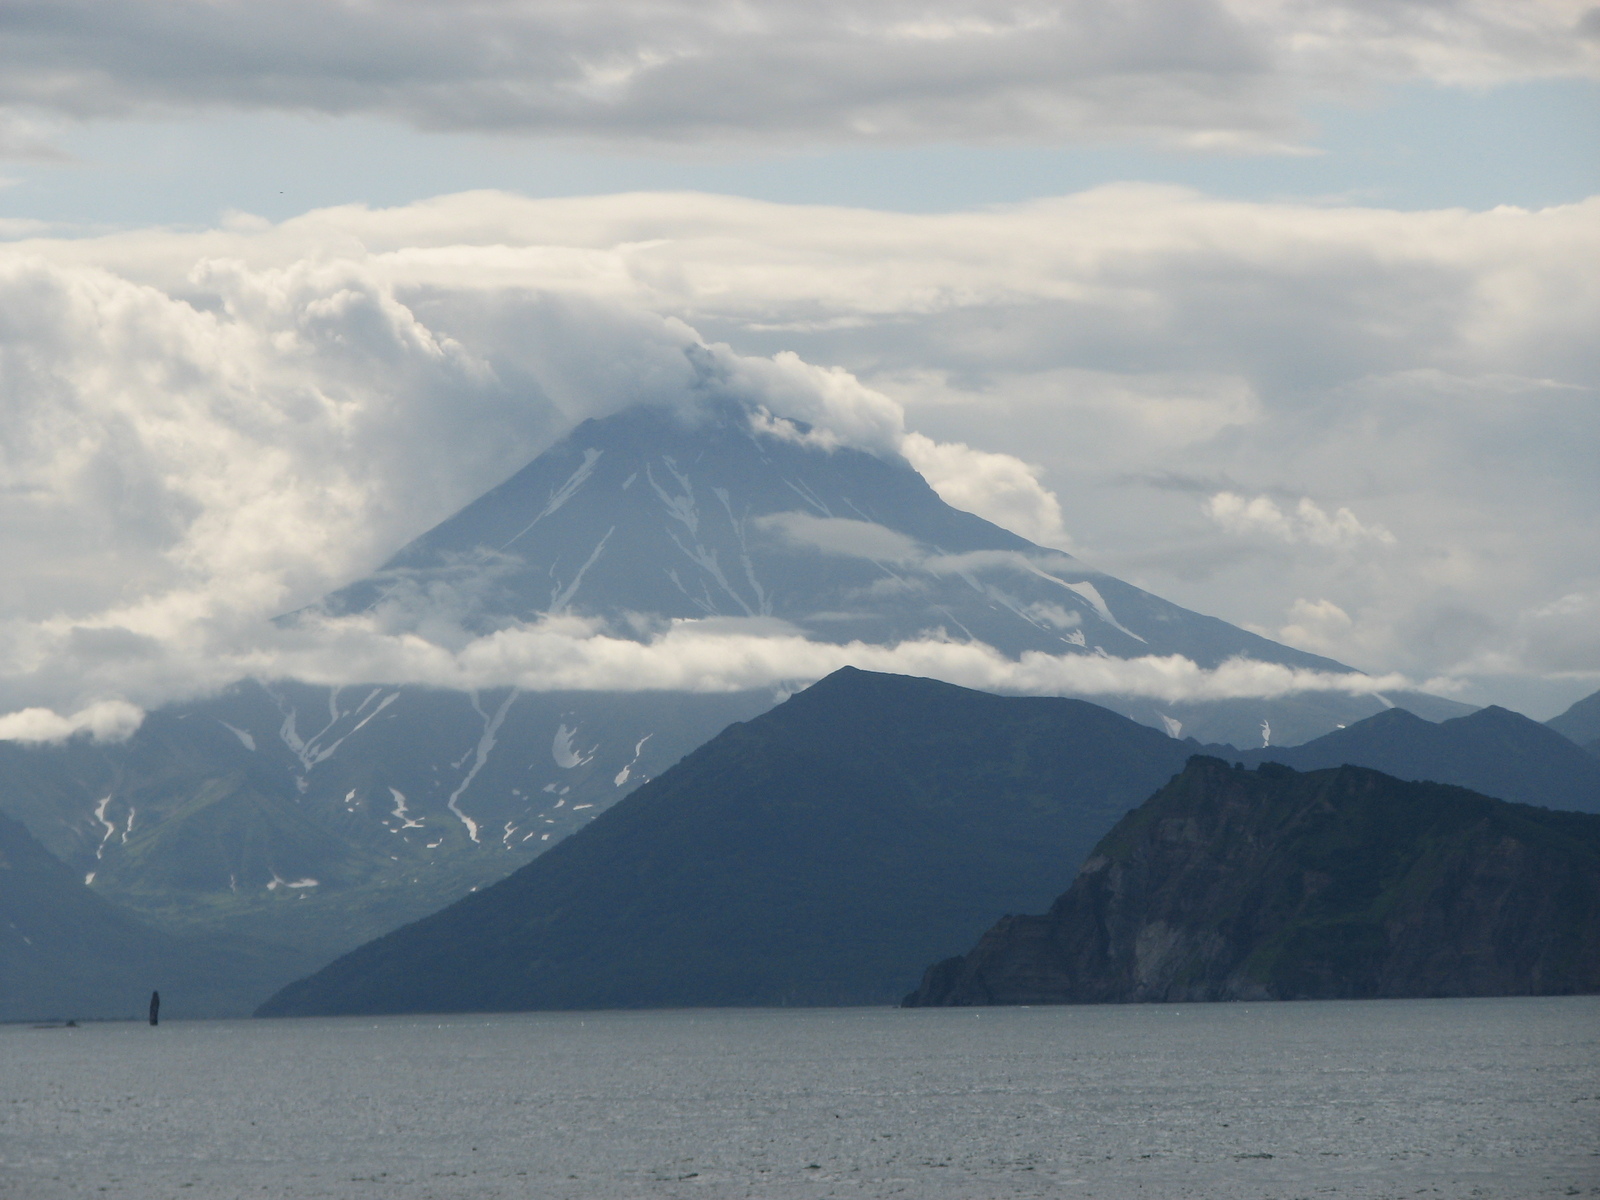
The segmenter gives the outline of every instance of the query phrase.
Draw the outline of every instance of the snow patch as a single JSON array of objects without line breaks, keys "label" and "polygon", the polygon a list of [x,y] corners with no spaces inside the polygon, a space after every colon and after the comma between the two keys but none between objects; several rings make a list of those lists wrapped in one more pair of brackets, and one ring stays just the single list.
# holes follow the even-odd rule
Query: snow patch
[{"label": "snow patch", "polygon": [[1164,714],[1158,714],[1168,736],[1177,740],[1181,735],[1183,726],[1182,722]]},{"label": "snow patch", "polygon": [[[575,727],[570,729],[563,723],[558,728],[552,742],[552,756],[557,766],[563,769],[574,769],[591,761],[597,748],[591,750],[585,755],[574,748],[573,741],[579,730]],[[547,789],[552,790],[553,785]]]},{"label": "snow patch", "polygon": [[319,880],[308,877],[293,881],[285,880],[274,871],[273,879],[267,885],[267,890],[274,891],[281,887],[292,889],[305,889],[319,886]]},{"label": "snow patch", "polygon": [[220,721],[218,722],[235,735],[243,746],[249,751],[254,752],[256,748],[255,740],[252,734],[247,731],[234,726],[226,722]]},{"label": "snow patch", "polygon": [[[1097,588],[1086,581],[1075,583],[1059,581],[1064,586],[1088,602],[1103,621],[1128,636],[1142,643],[1146,640],[1120,623],[1111,612]],[[1040,571],[1047,578],[1053,578]]]},{"label": "snow patch", "polygon": [[394,800],[394,808],[391,816],[403,822],[399,829],[412,828],[423,828],[423,820],[414,820],[410,818],[404,794],[392,786],[389,789]]}]

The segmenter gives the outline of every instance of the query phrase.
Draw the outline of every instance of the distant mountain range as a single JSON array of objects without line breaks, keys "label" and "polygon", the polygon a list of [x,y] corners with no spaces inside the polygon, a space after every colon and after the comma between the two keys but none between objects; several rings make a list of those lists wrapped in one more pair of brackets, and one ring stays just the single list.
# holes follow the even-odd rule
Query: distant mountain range
[{"label": "distant mountain range", "polygon": [[[511,878],[355,951],[278,994],[260,1010],[267,1015],[699,1005],[884,1003],[904,994],[943,947],[965,946],[1002,913],[1037,911],[1064,888],[1091,848],[1122,817],[1206,749],[1241,758],[1240,751],[1173,739],[1097,706],[1073,700],[993,696],[927,680],[847,669],[722,734]],[[1382,753],[1404,773],[1404,734],[1421,732],[1415,762],[1433,767],[1456,745],[1493,737],[1513,767],[1546,754],[1576,781],[1571,795],[1557,794],[1556,771],[1538,770],[1509,790],[1595,807],[1591,761],[1543,727],[1509,713],[1492,711],[1441,727],[1387,713],[1336,734],[1343,750],[1304,748],[1310,753]]]},{"label": "distant mountain range", "polygon": [[1583,748],[1592,755],[1600,758],[1600,690],[1576,702],[1564,712],[1546,723],[1549,727]]},{"label": "distant mountain range", "polygon": [[1514,805],[1438,784],[1404,782],[1368,769],[1346,766],[1302,775],[1275,763],[1250,770],[1197,756],[1176,779],[1120,822],[1097,847],[1070,888],[1041,916],[1006,916],[965,955],[936,963],[905,1002],[909,1006],[1559,994],[1600,991],[1600,816]]},{"label": "distant mountain range", "polygon": [[[798,685],[792,680],[737,693],[451,690],[381,684],[332,688],[287,681],[244,681],[221,695],[157,710],[127,744],[0,745],[0,804],[93,889],[172,933],[243,935],[327,959],[509,874],[734,722],[756,717]],[[618,637],[646,639],[673,621],[700,619],[757,633],[791,633],[817,642],[883,645],[914,636],[981,641],[1010,656],[1031,652],[1099,657],[1180,654],[1207,668],[1234,656],[1346,675],[1349,669],[1177,606],[946,504],[904,460],[835,444],[810,429],[729,403],[707,402],[691,415],[648,406],[583,424],[520,472],[398,552],[383,568],[314,606],[324,616],[369,612],[389,630],[424,630],[444,624],[482,634],[555,614],[597,622]],[[1302,742],[1400,703],[1434,720],[1463,714],[1467,707],[1420,694],[1377,696],[1330,691],[1263,699],[1169,703],[1136,696],[1096,696],[1096,701],[1155,730],[1238,744]]]},{"label": "distant mountain range", "polygon": [[1350,764],[1372,768],[1406,780],[1429,780],[1463,787],[1501,799],[1554,808],[1600,813],[1600,762],[1554,730],[1503,708],[1493,706],[1459,717],[1432,724],[1401,708],[1391,709],[1302,745],[1231,752],[1229,758],[1249,764],[1276,762],[1304,771]]}]

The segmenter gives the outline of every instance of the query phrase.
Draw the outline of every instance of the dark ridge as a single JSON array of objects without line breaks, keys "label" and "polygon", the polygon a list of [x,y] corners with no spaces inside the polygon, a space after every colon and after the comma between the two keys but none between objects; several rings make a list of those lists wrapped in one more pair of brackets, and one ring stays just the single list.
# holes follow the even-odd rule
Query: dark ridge
[{"label": "dark ridge", "polygon": [[1600,816],[1511,804],[1445,785],[1404,781],[1351,765],[1304,774],[1267,762],[1253,771],[1197,755],[1180,775],[1116,826],[1088,858],[1076,880],[1043,916],[1005,916],[966,955],[937,962],[903,1004],[915,1006],[1568,994],[1600,991]]},{"label": "dark ridge", "polygon": [[363,946],[268,1001],[261,1015],[723,1005],[892,1004],[915,981],[925,961],[968,944],[999,911],[1045,905],[1070,879],[1074,864],[1120,816],[1179,769],[1195,744],[1180,742],[1094,705],[1070,699],[999,697],[928,680],[843,669],[754,720],[736,724],[515,875],[430,917]]},{"label": "dark ridge", "polygon": [[1600,762],[1550,727],[1503,708],[1492,706],[1436,724],[1422,719],[1401,708],[1390,709],[1299,746],[1256,749],[1235,756],[1249,765],[1274,760],[1303,771],[1350,764],[1368,767],[1406,780],[1424,780],[1452,784],[1510,801],[1600,814]]}]

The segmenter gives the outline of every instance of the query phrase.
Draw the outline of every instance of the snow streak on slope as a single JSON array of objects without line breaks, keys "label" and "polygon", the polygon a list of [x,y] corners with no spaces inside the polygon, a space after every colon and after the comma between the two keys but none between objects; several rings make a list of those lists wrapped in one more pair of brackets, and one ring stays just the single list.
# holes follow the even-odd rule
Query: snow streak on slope
[{"label": "snow streak on slope", "polygon": [[644,746],[654,734],[643,737],[636,743],[632,759],[614,776],[614,785],[619,788],[626,784],[631,776],[633,768],[637,763]]},{"label": "snow streak on slope", "polygon": [[256,749],[256,744],[252,734],[225,721],[218,722],[233,733],[243,746],[253,753]]},{"label": "snow streak on slope", "polygon": [[553,491],[548,502],[523,528],[500,547],[503,552],[533,529],[540,521],[561,509],[591,476],[603,452],[598,449],[591,448],[585,451],[583,464],[558,488]]},{"label": "snow streak on slope", "polygon": [[112,797],[109,793],[97,803],[94,812],[95,818],[101,823],[105,831],[96,852],[96,859],[102,859],[106,845],[116,832],[116,825],[106,817],[106,811]]},{"label": "snow streak on slope", "polygon": [[604,550],[607,542],[615,531],[614,525],[609,528],[568,585],[564,588],[552,589],[550,611],[559,613],[564,611],[581,584],[584,576],[600,557]]},{"label": "snow streak on slope", "polygon": [[471,695],[472,707],[485,721],[485,729],[477,745],[473,764],[460,784],[448,798],[447,807],[465,826],[472,841],[479,842],[478,824],[462,811],[458,803],[461,796],[483,767],[496,743],[496,735],[518,693],[514,688],[491,718],[482,712],[476,692]]},{"label": "snow streak on slope", "polygon": [[403,823],[391,832],[398,832],[407,828],[423,828],[423,820],[413,820],[409,814],[405,795],[398,789],[391,786],[389,789],[394,802],[392,816]]}]

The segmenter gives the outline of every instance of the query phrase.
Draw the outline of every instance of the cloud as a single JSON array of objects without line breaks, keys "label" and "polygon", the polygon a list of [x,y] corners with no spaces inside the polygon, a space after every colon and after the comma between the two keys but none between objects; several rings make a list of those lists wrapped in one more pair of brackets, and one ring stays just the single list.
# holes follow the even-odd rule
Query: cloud
[{"label": "cloud", "polygon": [[[901,406],[881,393],[865,386],[852,373],[837,367],[822,367],[807,362],[791,351],[780,351],[769,359],[728,354],[718,358],[721,386],[753,407],[775,411],[783,418],[796,418],[815,427],[813,440],[824,447],[840,442],[877,453],[901,452],[905,441],[904,414]],[[765,427],[775,429],[769,418]]]},{"label": "cloud", "polygon": [[1474,86],[1528,78],[1595,76],[1600,53],[1587,30],[1587,4],[1571,0],[1515,5],[1486,0],[1372,5],[1356,0],[1089,0],[1071,5],[962,0],[861,5],[832,0],[651,0],[601,0],[576,6],[521,2],[464,5],[446,0],[381,0],[357,5],[290,0],[268,5],[184,0],[31,0],[10,5],[0,43],[0,101],[20,114],[77,120],[220,109],[376,115],[428,130],[475,130],[663,144],[1062,140],[1128,137],[1204,150],[1280,149],[1301,130],[1293,109],[1307,95],[1345,94],[1387,82],[1419,79]]},{"label": "cloud", "polygon": [[[0,704],[72,706],[112,697],[157,702],[223,685],[230,673],[275,672],[285,648],[264,635],[262,623],[370,570],[400,545],[511,473],[577,420],[641,403],[672,405],[691,419],[703,404],[732,400],[801,417],[825,445],[849,444],[892,456],[905,438],[901,406],[837,368],[819,368],[790,353],[763,358],[704,343],[684,322],[581,292],[414,289],[407,295],[365,253],[295,255],[252,265],[248,233],[239,256],[202,256],[162,287],[74,261],[83,244],[56,243],[67,262],[52,261],[41,242],[0,255],[0,380],[8,400],[0,416],[0,548],[9,567],[0,580]],[[444,608],[418,628],[448,646],[466,639]],[[844,535],[833,525],[789,532],[831,545]],[[953,465],[940,482],[960,489],[963,476]],[[61,728],[32,713],[26,728]]]},{"label": "cloud", "polygon": [[1206,515],[1228,532],[1242,536],[1261,535],[1290,544],[1302,543],[1323,547],[1350,546],[1368,542],[1384,545],[1395,545],[1394,535],[1380,525],[1364,526],[1348,507],[1340,507],[1331,515],[1309,498],[1303,497],[1287,512],[1269,496],[1259,495],[1248,499],[1234,492],[1224,491],[1212,495],[1203,506]]},{"label": "cloud", "polygon": [[1320,672],[1235,658],[1209,671],[1178,655],[1119,659],[1089,654],[1055,656],[1031,651],[1012,661],[986,645],[931,636],[890,645],[823,643],[766,623],[679,620],[644,640],[615,637],[581,617],[557,616],[497,631],[452,647],[411,634],[385,634],[378,618],[362,617],[325,621],[280,634],[217,672],[218,678],[247,674],[268,678],[283,676],[321,684],[414,683],[461,689],[513,686],[527,690],[673,690],[723,692],[813,681],[843,666],[937,678],[972,687],[1020,693],[1143,696],[1167,701],[1279,697],[1310,690],[1360,694],[1409,686],[1403,677]]},{"label": "cloud", "polygon": [[1517,657],[1549,672],[1560,674],[1576,674],[1600,680],[1600,589],[1569,593],[1548,604],[1537,606],[1524,614],[1518,624],[1518,634],[1527,646],[1525,652]]},{"label": "cloud", "polygon": [[[1526,615],[1595,589],[1591,564],[1600,560],[1600,350],[1600,199],[1543,210],[1409,212],[1224,201],[1173,188],[1115,187],[977,213],[897,214],[676,194],[534,200],[484,191],[383,210],[340,206],[277,224],[239,218],[209,231],[138,229],[97,237],[27,240],[0,249],[0,613],[0,706],[72,709],[115,694],[148,706],[219,664],[273,666],[278,649],[251,650],[253,623],[355,577],[531,457],[576,420],[642,402],[682,405],[718,395],[811,423],[811,437],[906,455],[954,502],[1195,609],[1268,630],[1297,629],[1343,661],[1423,679],[1457,669],[1551,675],[1580,620]],[[1346,613],[1348,629],[1291,609],[1304,597]],[[1203,501],[1231,495],[1238,533],[1204,513]]]},{"label": "cloud", "polygon": [[1517,674],[1531,667],[1558,679],[1588,680],[1600,685],[1600,588],[1568,593],[1548,603],[1528,608],[1499,621],[1485,622],[1479,637],[1463,645],[1460,660],[1450,665],[1448,675],[1488,675]]},{"label": "cloud", "polygon": [[78,734],[87,732],[95,741],[118,742],[128,740],[143,722],[144,712],[135,706],[121,701],[102,701],[64,717],[47,708],[33,707],[0,716],[0,741],[14,741],[28,743],[58,743]]},{"label": "cloud", "polygon": [[1317,653],[1331,655],[1348,650],[1354,623],[1348,613],[1333,602],[1323,599],[1313,601],[1297,597],[1289,611],[1290,622],[1274,631],[1259,629],[1255,631],[1290,645]]},{"label": "cloud", "polygon": [[753,524],[758,528],[775,530],[792,543],[807,546],[829,554],[865,558],[883,562],[902,563],[919,562],[927,557],[927,552],[908,536],[868,521],[845,518],[819,518],[804,512],[787,512],[756,518]]},{"label": "cloud", "polygon": [[901,452],[951,506],[976,513],[1041,545],[1065,549],[1071,546],[1057,498],[1040,484],[1036,470],[1012,455],[976,450],[961,442],[941,443],[916,432],[907,434],[900,443]]}]

